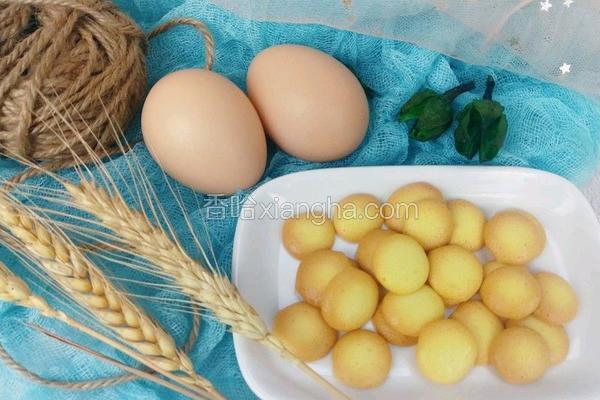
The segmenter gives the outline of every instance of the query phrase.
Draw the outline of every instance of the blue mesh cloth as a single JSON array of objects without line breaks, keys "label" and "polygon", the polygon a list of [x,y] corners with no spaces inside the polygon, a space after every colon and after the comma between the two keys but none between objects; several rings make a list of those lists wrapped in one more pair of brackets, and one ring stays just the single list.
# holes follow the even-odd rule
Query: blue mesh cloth
[{"label": "blue mesh cloth", "polygon": [[[396,122],[395,116],[400,107],[415,91],[425,86],[442,91],[469,79],[477,81],[478,91],[461,96],[454,104],[457,110],[481,93],[486,75],[492,74],[498,82],[495,98],[505,104],[510,127],[506,144],[494,164],[533,167],[556,173],[578,184],[584,184],[592,177],[597,165],[600,139],[600,111],[591,100],[562,87],[490,68],[468,65],[408,43],[391,41],[316,25],[295,25],[260,22],[241,19],[202,0],[117,0],[118,4],[146,30],[177,16],[194,17],[205,22],[214,34],[216,45],[215,70],[225,75],[243,88],[247,68],[254,55],[262,49],[279,43],[297,43],[314,47],[331,54],[352,69],[370,93],[371,120],[367,138],[358,150],[343,160],[325,164],[309,163],[294,158],[272,147],[268,167],[263,181],[297,171],[325,167],[370,165],[433,164],[465,164],[470,163],[455,152],[451,133],[428,143],[410,142],[407,137],[407,126]],[[0,341],[18,361],[49,378],[78,380],[109,376],[119,373],[115,369],[77,351],[59,345],[24,326],[21,321],[35,322],[88,345],[94,345],[93,341],[33,312],[0,303]],[[235,357],[231,334],[221,325],[205,317],[198,342],[191,354],[197,370],[211,380],[227,397],[238,399],[255,398],[242,379]],[[175,399],[179,397],[148,382],[136,382],[86,393],[68,392],[32,385],[4,365],[0,365],[0,398],[45,400],[92,399]],[[201,36],[190,27],[178,27],[151,41],[148,54],[149,86],[171,71],[204,65]],[[182,193],[194,225],[209,224],[219,263],[225,271],[229,271],[232,243],[236,221],[233,217],[207,221],[205,202],[197,202],[194,194],[184,189]],[[184,222],[174,207],[170,208],[169,194],[162,183],[162,174],[141,143],[133,149],[172,217],[174,226],[185,234]],[[190,326],[189,316],[168,311],[155,302],[140,301],[183,344]],[[0,159],[0,177],[7,178],[19,168],[9,161]],[[130,292],[168,297],[173,295],[124,284]],[[140,139],[139,116],[132,123],[129,131],[131,138]],[[125,157],[114,159],[108,167],[125,171]],[[12,266],[19,263],[3,249],[1,260]],[[51,181],[38,177],[32,183],[51,186]],[[109,349],[104,349],[107,354],[120,357]],[[19,270],[24,277],[33,278],[25,271]],[[118,271],[126,277],[136,273]]]}]

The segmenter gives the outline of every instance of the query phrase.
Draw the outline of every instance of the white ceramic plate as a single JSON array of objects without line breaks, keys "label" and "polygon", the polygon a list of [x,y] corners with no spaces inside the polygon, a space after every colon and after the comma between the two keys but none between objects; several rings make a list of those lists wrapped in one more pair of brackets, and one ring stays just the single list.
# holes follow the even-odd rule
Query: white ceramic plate
[{"label": "white ceramic plate", "polygon": [[[416,181],[426,181],[440,188],[447,198],[462,198],[475,202],[490,216],[501,209],[518,207],[532,213],[545,225],[548,240],[545,252],[531,264],[533,270],[545,270],[558,273],[572,284],[581,300],[580,311],[577,317],[567,328],[571,341],[571,348],[567,360],[559,366],[551,368],[542,380],[530,385],[516,386],[503,383],[489,367],[476,367],[460,384],[445,386],[428,383],[416,369],[413,349],[393,347],[393,367],[385,384],[378,388],[369,390],[351,390],[333,378],[330,356],[311,364],[312,367],[354,399],[457,400],[475,399],[498,400],[525,398],[529,400],[600,399],[600,320],[593,317],[600,302],[600,244],[600,226],[590,206],[577,188],[563,178],[536,170],[502,167],[400,167],[374,167],[316,170],[289,175],[270,181],[256,190],[244,207],[236,231],[233,260],[233,279],[244,297],[270,325],[279,309],[300,300],[293,290],[298,262],[288,255],[281,242],[282,215],[274,215],[276,210],[283,214],[289,204],[326,202],[328,197],[335,201],[355,192],[371,193],[384,200],[399,186]],[[244,377],[251,388],[262,399],[317,399],[328,398],[323,390],[307,378],[297,369],[259,345],[236,335],[234,339],[237,357]],[[355,246],[338,239],[334,247],[353,257]],[[273,215],[260,217],[267,209]]]}]

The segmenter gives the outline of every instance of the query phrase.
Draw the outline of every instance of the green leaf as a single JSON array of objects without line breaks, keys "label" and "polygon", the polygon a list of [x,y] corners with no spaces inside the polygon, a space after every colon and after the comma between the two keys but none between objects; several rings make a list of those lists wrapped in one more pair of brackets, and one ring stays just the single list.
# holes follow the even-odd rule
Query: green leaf
[{"label": "green leaf", "polygon": [[488,127],[482,135],[481,141],[481,145],[479,154],[480,162],[484,162],[489,161],[495,158],[504,144],[506,138],[508,127],[507,119],[505,114],[502,114],[499,118]]},{"label": "green leaf", "polygon": [[425,142],[431,140],[438,138],[441,134],[445,132],[446,128],[442,127],[420,127],[415,125],[409,134],[409,138],[419,141]]},{"label": "green leaf", "polygon": [[481,138],[481,116],[474,104],[470,103],[463,110],[458,117],[459,124],[454,134],[455,140],[455,147],[457,151],[468,159],[472,159],[479,150]]},{"label": "green leaf", "polygon": [[485,127],[495,123],[502,115],[504,111],[504,107],[495,101],[487,100],[474,100],[472,103],[481,115],[482,121],[483,126]]},{"label": "green leaf", "polygon": [[459,125],[455,132],[455,146],[458,152],[467,158],[472,159],[479,150],[479,162],[485,162],[495,158],[503,144],[506,136],[508,126],[503,106],[497,102],[489,100],[474,100],[459,114]]},{"label": "green leaf", "polygon": [[489,75],[486,84],[486,90],[482,100],[474,100],[463,109],[458,118],[459,124],[454,134],[455,138],[455,146],[457,151],[469,159],[472,159],[478,151],[480,162],[485,162],[494,159],[503,145],[507,134],[508,124],[503,105],[491,99],[496,81]]},{"label": "green leaf", "polygon": [[432,97],[427,101],[423,111],[409,135],[410,138],[421,141],[425,141],[437,139],[440,136],[449,128],[452,122],[453,115],[453,111],[449,102],[444,96],[439,96]]},{"label": "green leaf", "polygon": [[443,127],[446,129],[452,124],[453,112],[450,101],[444,96],[436,96],[428,100],[427,105],[419,119],[419,122],[425,126],[430,127]]},{"label": "green leaf", "polygon": [[428,100],[439,95],[435,92],[429,89],[426,89],[416,93],[404,105],[401,109],[398,115],[398,121],[403,122],[419,118],[427,104]]}]

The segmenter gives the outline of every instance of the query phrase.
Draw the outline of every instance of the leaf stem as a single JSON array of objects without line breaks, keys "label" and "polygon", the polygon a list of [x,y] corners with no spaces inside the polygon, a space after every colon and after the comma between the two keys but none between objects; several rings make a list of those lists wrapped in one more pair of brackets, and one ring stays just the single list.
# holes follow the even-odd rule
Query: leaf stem
[{"label": "leaf stem", "polygon": [[492,100],[492,96],[495,86],[496,83],[491,75],[488,75],[486,83],[486,89],[483,98],[485,100]]},{"label": "leaf stem", "polygon": [[469,81],[449,90],[443,94],[446,96],[450,102],[454,101],[454,99],[463,93],[474,89],[475,85],[474,81]]}]

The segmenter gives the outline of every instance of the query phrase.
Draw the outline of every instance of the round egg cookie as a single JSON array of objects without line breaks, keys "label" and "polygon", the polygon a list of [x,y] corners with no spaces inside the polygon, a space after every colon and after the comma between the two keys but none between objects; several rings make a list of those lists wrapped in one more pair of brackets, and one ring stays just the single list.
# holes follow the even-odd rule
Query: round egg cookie
[{"label": "round egg cookie", "polygon": [[442,201],[429,199],[416,202],[416,208],[409,213],[408,217],[404,223],[403,230],[404,233],[411,236],[419,242],[426,251],[448,244],[451,238],[454,226],[452,215],[446,204]]},{"label": "round egg cookie", "polygon": [[385,223],[391,229],[398,232],[402,232],[404,223],[407,218],[411,208],[416,207],[416,202],[421,200],[430,199],[443,201],[443,196],[441,192],[431,184],[423,182],[417,182],[403,186],[398,189],[388,198],[384,211]]},{"label": "round egg cookie", "polygon": [[341,272],[331,280],[324,292],[321,301],[321,312],[328,325],[339,331],[349,331],[360,328],[364,324],[369,321],[375,312],[378,304],[379,296],[379,289],[377,284],[373,278],[367,273],[357,268],[350,268]]},{"label": "round egg cookie", "polygon": [[296,258],[301,258],[305,255],[318,250],[331,249],[334,243],[336,235],[333,223],[326,217],[322,215],[312,214],[306,214],[286,220],[283,226],[282,241],[284,246],[289,253]]},{"label": "round egg cookie", "polygon": [[373,324],[377,332],[385,339],[391,344],[399,346],[404,347],[415,345],[417,341],[416,337],[407,336],[400,333],[395,330],[386,322],[382,312],[382,308],[383,307],[379,306],[372,319]]},{"label": "round egg cookie", "polygon": [[448,201],[447,205],[452,215],[454,223],[454,227],[450,241],[451,244],[460,246],[470,251],[478,251],[484,246],[483,233],[486,221],[484,213],[475,205],[468,201],[459,199]]},{"label": "round egg cookie", "polygon": [[534,276],[523,268],[504,267],[496,270],[491,273],[484,279],[480,290],[480,294],[484,304],[493,312],[501,318],[515,319],[519,319],[527,317],[535,311],[540,303],[542,291],[540,286]]},{"label": "round egg cookie", "polygon": [[325,290],[330,281],[339,273],[348,268],[355,268],[359,266],[352,260],[340,252],[331,250],[321,250],[306,255],[302,260],[299,266],[296,277],[295,286],[296,290],[305,301],[313,306],[320,307],[322,297]]},{"label": "round egg cookie", "polygon": [[569,348],[569,340],[568,335],[564,327],[560,325],[553,325],[541,319],[534,316],[531,316],[521,320],[511,320],[507,321],[507,327],[520,326],[528,328],[533,330],[540,334],[548,346],[550,353],[550,363],[554,365],[558,364],[565,360],[568,354]]},{"label": "round egg cookie", "polygon": [[477,358],[477,345],[475,337],[461,323],[454,320],[441,320],[428,323],[421,331],[416,348],[417,367],[426,378],[436,383],[443,384],[453,384],[463,379],[474,366]]},{"label": "round egg cookie", "polygon": [[291,353],[300,359],[307,362],[313,361],[321,358],[328,354],[334,345],[337,339],[337,332],[332,328],[328,326],[322,317],[319,309],[308,304],[301,302],[289,306],[279,311],[275,318],[273,328],[273,335],[279,339]]},{"label": "round egg cookie", "polygon": [[547,272],[542,272],[535,274],[536,281],[540,284],[542,292],[541,300],[539,306],[534,315],[547,321],[555,325],[560,325],[565,324],[575,318],[578,310],[579,304],[576,294],[568,282],[561,277],[555,274]]},{"label": "round egg cookie", "polygon": [[527,266],[517,265],[507,264],[496,261],[489,261],[483,265],[484,277],[487,277],[489,274],[497,269],[504,267],[515,267],[522,268],[526,270],[527,270]]},{"label": "round egg cookie", "polygon": [[374,275],[373,266],[372,264],[373,256],[377,247],[384,238],[393,234],[393,231],[380,229],[376,229],[369,232],[359,241],[355,257],[361,268],[373,275]]},{"label": "round egg cookie", "polygon": [[429,281],[430,286],[441,296],[445,299],[449,299],[453,302],[463,302],[468,300],[476,294],[480,287],[483,279],[483,271],[482,266],[478,259],[469,251],[457,245],[447,245],[433,250],[428,255],[430,268]]},{"label": "round egg cookie", "polygon": [[390,292],[384,297],[381,304],[383,317],[390,327],[404,335],[408,336],[417,337],[423,327],[430,322],[444,318],[445,307],[442,299],[429,285],[425,285],[415,292],[407,295],[401,295]]},{"label": "round egg cookie", "polygon": [[340,338],[333,349],[332,356],[333,371],[335,376],[346,385],[355,388],[363,389],[376,387],[382,384],[386,379],[391,368],[392,357],[390,349],[386,341],[379,334],[366,330],[356,330],[346,334]]},{"label": "round egg cookie", "polygon": [[395,233],[388,236],[382,239],[373,256],[372,262],[374,274],[381,285],[389,291],[399,294],[408,294],[414,292],[423,286],[427,280],[429,273],[429,263],[428,258],[424,250],[418,242],[409,236]]},{"label": "round egg cookie", "polygon": [[504,263],[516,265],[523,265],[527,264],[541,254],[545,246],[546,240],[546,236],[544,228],[534,216],[522,210],[507,210],[496,213],[486,224],[484,231],[484,240],[486,245],[494,256],[497,261]]},{"label": "round egg cookie", "polygon": [[492,342],[489,354],[490,362],[495,368],[498,374],[507,382],[513,384],[526,384],[531,383],[539,379],[543,376],[550,365],[550,352],[548,346],[540,334],[531,329],[518,326],[520,327],[511,327],[499,333]]},{"label": "round egg cookie", "polygon": [[377,198],[369,194],[354,194],[344,198],[338,203],[334,205],[332,213],[333,224],[338,235],[346,241],[357,243],[370,231],[381,227],[383,223],[383,218],[380,211],[380,203]]},{"label": "round egg cookie", "polygon": [[495,315],[480,301],[473,300],[460,304],[452,314],[450,318],[457,320],[465,326],[473,335],[477,343],[478,353],[476,365],[486,365],[489,363],[488,354],[492,340],[505,328],[499,318]]}]

